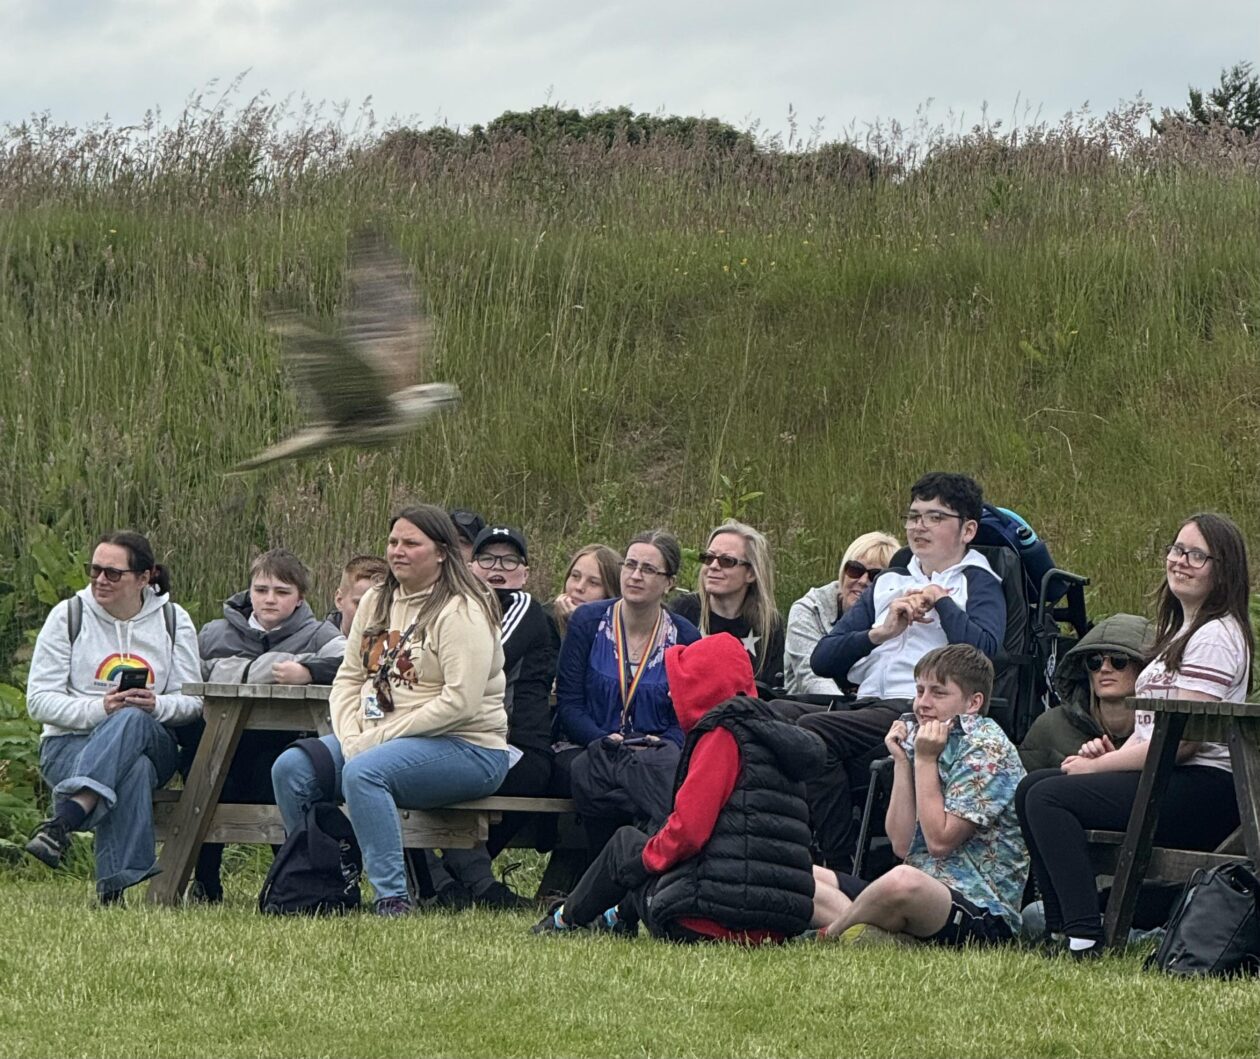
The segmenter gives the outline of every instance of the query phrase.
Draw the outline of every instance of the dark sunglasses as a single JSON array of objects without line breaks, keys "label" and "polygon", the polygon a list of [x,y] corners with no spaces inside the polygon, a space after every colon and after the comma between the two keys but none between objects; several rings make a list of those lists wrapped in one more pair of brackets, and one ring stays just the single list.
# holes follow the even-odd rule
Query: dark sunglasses
[{"label": "dark sunglasses", "polygon": [[96,580],[103,575],[109,583],[117,583],[125,574],[137,572],[127,569],[121,569],[89,563],[85,568],[90,582]]},{"label": "dark sunglasses", "polygon": [[868,567],[860,562],[854,560],[850,560],[844,564],[843,569],[844,574],[851,579],[858,580],[865,576],[869,576],[870,580],[873,582],[877,576],[884,572],[885,568],[875,567]]},{"label": "dark sunglasses", "polygon": [[699,555],[699,561],[702,566],[706,566],[716,563],[720,568],[728,570],[740,566],[752,566],[751,562],[747,560],[728,555],[705,551]]},{"label": "dark sunglasses", "polygon": [[1112,670],[1119,671],[1126,669],[1132,660],[1127,655],[1104,655],[1100,653],[1088,655],[1085,660],[1085,665],[1089,671],[1096,672],[1101,669],[1104,658],[1109,659]]}]

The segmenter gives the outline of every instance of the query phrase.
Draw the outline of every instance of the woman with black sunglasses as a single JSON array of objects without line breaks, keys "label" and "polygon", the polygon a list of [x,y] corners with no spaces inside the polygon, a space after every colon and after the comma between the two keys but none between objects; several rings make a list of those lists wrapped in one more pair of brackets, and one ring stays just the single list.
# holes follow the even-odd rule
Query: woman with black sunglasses
[{"label": "woman with black sunglasses", "polygon": [[1137,677],[1149,660],[1154,638],[1154,626],[1148,618],[1130,614],[1115,614],[1094,625],[1079,642],[1058,661],[1053,680],[1060,704],[1038,715],[1018,749],[1027,772],[1050,768],[1057,769],[1065,758],[1078,754],[1089,744],[1103,752],[1120,748],[1133,731],[1134,716],[1125,699],[1133,696]]},{"label": "woman with black sunglasses", "polygon": [[784,684],[789,695],[841,696],[844,692],[835,680],[815,674],[810,666],[810,658],[819,640],[831,631],[839,617],[854,604],[889,563],[892,556],[901,546],[897,538],[883,532],[870,532],[861,535],[850,543],[842,558],[837,580],[812,589],[792,605],[787,624],[784,658]]},{"label": "woman with black sunglasses", "polygon": [[54,816],[40,824],[25,849],[49,867],[58,867],[69,847],[72,831],[94,831],[98,899],[105,905],[120,902],[125,890],[157,872],[152,815],[152,791],[170,779],[177,768],[179,749],[171,728],[191,722],[201,714],[201,698],[182,694],[181,685],[202,680],[196,630],[186,610],[170,601],[170,575],[157,563],[149,540],[137,533],[122,530],[100,537],[88,566],[88,586],[52,609],[36,641],[27,684],[27,708],[31,718],[42,723],[39,770],[53,790]]},{"label": "woman with black sunglasses", "polygon": [[702,637],[725,631],[739,640],[751,656],[756,682],[778,689],[783,684],[784,625],[775,600],[773,563],[769,545],[764,535],[752,527],[732,519],[716,527],[710,532],[705,549],[699,554],[700,570],[697,591],[679,596],[670,603],[670,609],[700,629]]},{"label": "woman with black sunglasses", "polygon": [[[1220,514],[1203,513],[1190,516],[1166,550],[1165,577],[1159,596],[1153,661],[1140,673],[1135,686],[1137,698],[1171,698],[1208,701],[1244,701],[1248,693],[1254,644],[1248,616],[1249,574],[1245,542],[1236,524]],[[1101,952],[1102,918],[1085,833],[1089,829],[1122,830],[1127,826],[1154,725],[1154,712],[1137,709],[1132,737],[1119,749],[1108,749],[1099,739],[1089,742],[1055,768],[1026,775],[1017,792],[1016,807],[1045,909],[1046,930],[1065,935],[1069,952],[1080,959]],[[1153,838],[1157,845],[1210,851],[1234,830],[1239,820],[1228,748],[1222,744],[1182,741]]]},{"label": "woman with black sunglasses", "polygon": [[[457,528],[445,511],[430,504],[405,506],[392,520],[386,549],[389,577],[364,595],[351,627],[344,659],[334,681],[329,703],[334,734],[322,738],[333,759],[337,779],[364,855],[365,871],[376,892],[375,914],[392,918],[412,912],[396,808],[428,809],[489,795],[499,787],[509,768],[499,604],[490,589],[471,573],[461,553]],[[305,805],[317,799],[316,773],[308,755],[296,747],[281,755],[272,769],[273,787],[288,832],[302,823]]]}]

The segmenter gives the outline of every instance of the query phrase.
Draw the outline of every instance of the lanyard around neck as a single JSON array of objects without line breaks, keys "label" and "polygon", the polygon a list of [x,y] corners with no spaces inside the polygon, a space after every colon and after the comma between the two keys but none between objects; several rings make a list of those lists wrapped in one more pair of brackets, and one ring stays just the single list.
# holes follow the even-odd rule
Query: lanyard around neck
[{"label": "lanyard around neck", "polygon": [[649,660],[655,652],[661,629],[663,616],[662,610],[658,608],[655,623],[642,655],[636,666],[631,661],[628,640],[622,615],[622,601],[618,600],[614,605],[612,618],[614,647],[618,671],[620,695],[622,703],[621,726],[624,731],[630,720],[632,703]]}]

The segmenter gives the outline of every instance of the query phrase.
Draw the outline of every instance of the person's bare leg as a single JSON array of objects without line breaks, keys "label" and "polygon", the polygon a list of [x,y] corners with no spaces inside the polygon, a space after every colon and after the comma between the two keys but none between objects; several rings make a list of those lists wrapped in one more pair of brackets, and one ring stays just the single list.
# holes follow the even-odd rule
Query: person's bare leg
[{"label": "person's bare leg", "polygon": [[99,801],[99,795],[95,792],[84,788],[73,795],[69,798],[79,804],[87,815],[90,815],[95,808]]},{"label": "person's bare leg", "polygon": [[952,903],[949,888],[914,867],[899,864],[860,893],[847,911],[828,925],[825,934],[828,939],[836,939],[850,927],[859,924],[870,924],[892,933],[906,933],[919,938],[926,938],[938,932],[947,923]]},{"label": "person's bare leg", "polygon": [[817,928],[830,924],[846,914],[853,902],[839,889],[835,873],[829,869],[814,865],[815,892],[811,927]]}]

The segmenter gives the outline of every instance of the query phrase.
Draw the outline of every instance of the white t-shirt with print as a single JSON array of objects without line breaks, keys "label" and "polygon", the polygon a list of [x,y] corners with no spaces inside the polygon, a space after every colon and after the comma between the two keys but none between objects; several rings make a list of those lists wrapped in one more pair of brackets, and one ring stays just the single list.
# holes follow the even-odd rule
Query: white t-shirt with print
[{"label": "white t-shirt with print", "polygon": [[[1179,669],[1175,672],[1167,672],[1160,657],[1146,667],[1136,679],[1135,695],[1140,698],[1163,699],[1180,698],[1185,691],[1201,692],[1223,701],[1244,701],[1249,685],[1249,669],[1245,638],[1234,617],[1225,617],[1207,622],[1187,641]],[[1188,765],[1205,765],[1232,772],[1227,744],[1203,742],[1193,756],[1181,764]],[[1153,731],[1155,712],[1138,709],[1135,713],[1134,741],[1149,742]]]}]

